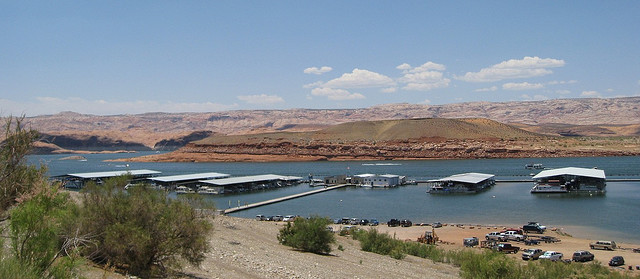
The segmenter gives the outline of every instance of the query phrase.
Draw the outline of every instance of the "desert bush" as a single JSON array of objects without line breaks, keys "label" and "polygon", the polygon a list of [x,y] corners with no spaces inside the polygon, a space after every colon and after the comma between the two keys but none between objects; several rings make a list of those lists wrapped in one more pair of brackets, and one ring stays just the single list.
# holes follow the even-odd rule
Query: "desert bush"
[{"label": "desert bush", "polygon": [[107,180],[101,185],[89,184],[83,190],[83,207],[81,211],[81,228],[85,235],[93,235],[95,244],[86,246],[83,250],[84,255],[99,263],[108,263],[126,270],[130,273],[147,277],[168,272],[180,268],[183,262],[197,265],[202,262],[209,247],[206,237],[211,229],[211,225],[206,219],[198,217],[196,210],[183,201],[168,198],[164,191],[159,191],[146,187],[132,187],[127,192],[123,189],[130,177],[123,176]]},{"label": "desert bush", "polygon": [[310,219],[300,218],[296,218],[294,222],[288,222],[286,226],[281,229],[277,237],[279,242],[284,245],[297,249],[318,254],[327,254],[331,252],[331,244],[335,243],[335,238],[334,234],[326,229],[327,226],[332,223],[330,219],[316,216],[312,216]]},{"label": "desert bush", "polygon": [[388,234],[380,233],[374,229],[370,229],[366,231],[362,230],[357,233],[353,234],[353,238],[359,241],[362,250],[364,251],[371,252],[383,255],[390,255],[393,250],[395,249],[396,255],[395,259],[398,257],[397,253],[403,250],[400,248],[396,249],[394,248],[401,246],[403,242],[396,240],[392,239]]},{"label": "desert bush", "polygon": [[0,217],[4,214],[7,209],[19,200],[24,198],[30,194],[35,186],[41,184],[46,172],[46,168],[39,168],[35,166],[27,165],[25,156],[31,151],[33,144],[38,137],[38,132],[34,130],[24,128],[22,121],[24,117],[21,118],[7,117],[5,125],[3,127],[4,139],[0,144]]},{"label": "desert bush", "polygon": [[[69,250],[62,249],[65,238],[65,228],[76,215],[76,205],[70,201],[67,194],[59,193],[57,188],[50,186],[42,186],[41,190],[31,199],[22,203],[11,211],[10,233],[11,245],[14,252],[13,256],[20,262],[33,268],[42,274],[50,274],[52,278],[66,278],[68,274],[61,265],[62,261],[57,259],[63,256],[75,256],[66,254]],[[74,267],[70,265],[68,271]],[[63,277],[58,277],[56,273]]]}]

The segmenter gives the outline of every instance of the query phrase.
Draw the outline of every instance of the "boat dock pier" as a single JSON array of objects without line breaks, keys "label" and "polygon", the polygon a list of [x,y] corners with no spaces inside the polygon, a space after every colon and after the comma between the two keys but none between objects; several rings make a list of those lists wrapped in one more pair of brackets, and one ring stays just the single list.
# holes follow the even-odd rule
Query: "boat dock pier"
[{"label": "boat dock pier", "polygon": [[340,184],[342,185],[331,186],[324,188],[296,194],[269,200],[258,202],[237,207],[229,208],[230,209],[221,210],[221,214],[226,214],[235,212],[249,209],[271,204],[302,197],[311,195],[323,192],[345,187],[350,186],[356,186],[352,184]]}]

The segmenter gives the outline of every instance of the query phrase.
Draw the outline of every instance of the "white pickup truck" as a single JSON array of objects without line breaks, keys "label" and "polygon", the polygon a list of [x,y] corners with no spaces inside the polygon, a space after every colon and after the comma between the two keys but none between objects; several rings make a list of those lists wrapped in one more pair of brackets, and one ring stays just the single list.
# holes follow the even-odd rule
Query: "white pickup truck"
[{"label": "white pickup truck", "polygon": [[503,233],[500,234],[505,236],[507,240],[524,241],[525,237],[525,236],[515,231],[507,231]]}]

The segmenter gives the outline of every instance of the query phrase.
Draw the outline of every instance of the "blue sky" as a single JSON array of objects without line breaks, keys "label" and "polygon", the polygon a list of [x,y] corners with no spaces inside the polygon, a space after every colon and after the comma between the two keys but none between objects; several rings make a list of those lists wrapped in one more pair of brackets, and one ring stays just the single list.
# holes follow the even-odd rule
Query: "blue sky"
[{"label": "blue sky", "polygon": [[441,104],[480,101],[494,102],[592,97],[603,98],[640,95],[640,1],[74,1],[0,1],[0,115],[38,115],[69,111],[102,115],[153,112],[200,112],[229,110],[311,108],[315,109],[360,108],[392,103]]}]

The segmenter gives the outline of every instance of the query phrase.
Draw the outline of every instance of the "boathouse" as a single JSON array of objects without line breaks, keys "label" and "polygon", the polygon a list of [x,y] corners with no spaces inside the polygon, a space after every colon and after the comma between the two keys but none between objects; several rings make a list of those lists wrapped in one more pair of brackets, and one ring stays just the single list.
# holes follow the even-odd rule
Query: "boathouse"
[{"label": "boathouse", "polygon": [[206,173],[201,173],[178,175],[153,177],[148,179],[153,186],[159,186],[171,190],[178,186],[183,185],[187,186],[196,187],[196,185],[191,185],[197,183],[202,180],[209,180],[227,178],[231,176],[229,174],[225,174],[214,172],[210,172]]},{"label": "boathouse", "polygon": [[211,187],[219,187],[223,188],[225,193],[236,192],[243,192],[247,191],[282,187],[292,185],[301,181],[303,177],[277,175],[273,174],[267,174],[263,175],[258,175],[226,178],[198,181],[203,185]]},{"label": "boathouse", "polygon": [[132,178],[130,183],[138,183],[143,181],[154,176],[161,174],[162,173],[158,171],[142,169],[143,170],[130,170],[116,171],[98,172],[80,173],[76,173],[59,176],[57,178],[61,180],[64,188],[75,188],[79,189],[85,186],[88,182],[92,181],[99,185],[103,183],[107,179],[119,176],[130,175]]},{"label": "boathouse", "polygon": [[568,191],[604,191],[606,186],[606,178],[604,170],[592,168],[565,167],[567,168],[561,168],[542,171],[533,177],[533,179],[537,185],[556,185],[564,188]]},{"label": "boathouse", "polygon": [[428,193],[476,193],[495,185],[495,176],[491,174],[475,173],[462,173],[439,179],[430,180],[428,181],[431,186],[428,190]]},{"label": "boathouse", "polygon": [[401,184],[400,176],[391,174],[378,175],[372,174],[362,174],[357,176],[362,178],[360,185],[364,186],[373,187],[395,187]]}]

